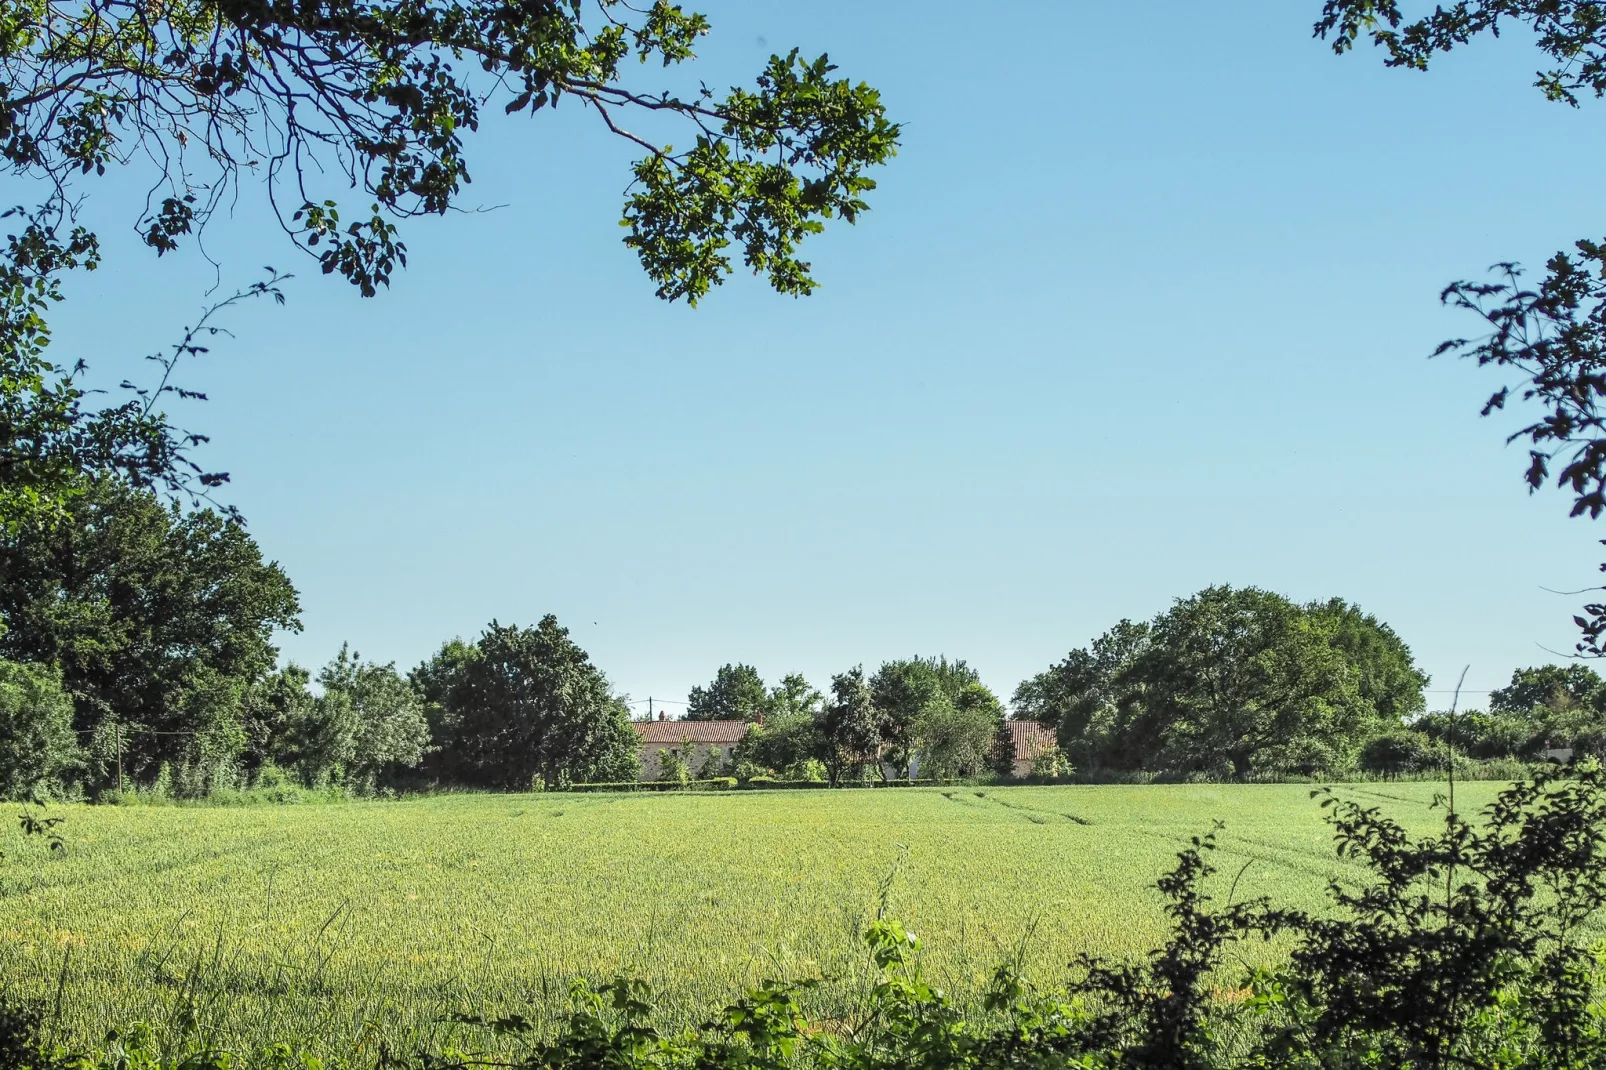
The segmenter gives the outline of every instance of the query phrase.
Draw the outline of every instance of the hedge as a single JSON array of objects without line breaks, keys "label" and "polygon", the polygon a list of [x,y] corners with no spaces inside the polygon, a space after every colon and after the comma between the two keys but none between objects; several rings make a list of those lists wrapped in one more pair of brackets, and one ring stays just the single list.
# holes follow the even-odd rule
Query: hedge
[{"label": "hedge", "polygon": [[737,781],[730,776],[706,779],[685,781],[637,781],[576,783],[568,786],[567,791],[612,792],[690,790],[728,790],[737,786]]},{"label": "hedge", "polygon": [[[705,791],[738,790],[773,790],[826,789],[832,786],[826,781],[786,781],[760,776],[741,782],[732,777],[723,777],[685,781],[636,781],[575,783],[562,790],[581,792],[614,792],[698,790]],[[917,779],[861,782],[839,785],[845,788],[861,787],[882,788],[964,786],[977,784],[976,780],[927,778]]]}]

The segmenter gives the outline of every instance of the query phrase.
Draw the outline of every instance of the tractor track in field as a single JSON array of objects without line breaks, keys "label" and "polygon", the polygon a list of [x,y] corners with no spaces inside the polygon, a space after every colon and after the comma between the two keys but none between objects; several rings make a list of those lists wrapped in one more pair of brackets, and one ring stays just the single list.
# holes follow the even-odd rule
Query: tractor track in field
[{"label": "tractor track in field", "polygon": [[1396,803],[1403,803],[1427,807],[1431,807],[1432,799],[1426,800],[1358,787],[1353,785],[1345,785],[1338,789],[1361,795]]},{"label": "tractor track in field", "polygon": [[[1092,826],[1094,822],[1089,819],[1064,811],[1050,810],[1013,803],[983,792],[974,792],[975,797],[980,798],[1011,810],[1018,811],[1028,820],[1038,824],[1046,824],[1051,817],[1058,817],[1075,824],[1086,827]],[[1032,815],[1047,815],[1040,818]]]}]

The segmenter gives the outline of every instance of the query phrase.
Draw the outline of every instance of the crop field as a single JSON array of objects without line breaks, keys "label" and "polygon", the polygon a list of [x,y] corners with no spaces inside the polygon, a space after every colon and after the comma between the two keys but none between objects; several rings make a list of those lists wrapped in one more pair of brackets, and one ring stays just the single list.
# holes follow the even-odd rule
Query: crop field
[{"label": "crop field", "polygon": [[[1078,953],[1141,954],[1164,934],[1160,897],[1150,887],[1188,838],[1223,820],[1215,894],[1270,895],[1286,905],[1320,906],[1328,879],[1345,871],[1307,787],[1271,785],[924,789],[653,795],[452,796],[404,802],[231,808],[62,807],[68,855],[51,857],[37,841],[23,842],[9,814],[0,833],[0,974],[13,992],[43,999],[68,1043],[97,1042],[107,1023],[143,1019],[163,1028],[192,1028],[197,1042],[245,1051],[277,1038],[339,1055],[444,1042],[451,1013],[521,1013],[546,1024],[566,1011],[571,980],[646,977],[663,996],[668,1018],[688,1021],[764,978],[826,976],[819,1000],[851,1000],[866,973],[857,938],[887,882],[892,910],[922,940],[928,973],[962,1000],[975,995],[998,962],[1017,957],[1032,978],[1052,985]],[[1384,784],[1339,789],[1425,831],[1437,820],[1433,784]],[[1473,783],[1457,789],[1464,810],[1484,805],[1499,786]]]}]

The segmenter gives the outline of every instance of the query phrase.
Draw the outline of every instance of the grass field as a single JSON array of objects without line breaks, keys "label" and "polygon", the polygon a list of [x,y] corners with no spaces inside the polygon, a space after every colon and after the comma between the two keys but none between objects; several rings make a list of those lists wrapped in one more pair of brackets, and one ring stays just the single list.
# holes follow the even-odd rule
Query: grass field
[{"label": "grass field", "polygon": [[[1216,890],[1222,897],[1246,860],[1238,896],[1270,895],[1289,905],[1319,906],[1328,878],[1343,871],[1309,789],[1299,786],[1092,786],[656,795],[456,796],[405,802],[238,808],[64,807],[68,857],[49,858],[37,842],[23,843],[8,816],[0,833],[0,969],[9,988],[60,1006],[60,1035],[78,1043],[97,1040],[108,1022],[144,1019],[164,1028],[194,1020],[205,1043],[245,1050],[276,1037],[335,1052],[441,1042],[444,1014],[520,1009],[541,1021],[563,1012],[572,978],[642,975],[663,992],[670,1015],[689,1019],[764,977],[831,976],[822,1000],[848,1000],[865,975],[857,935],[876,906],[878,886],[904,857],[890,888],[894,912],[922,939],[930,974],[962,998],[978,989],[998,962],[1018,954],[1032,977],[1051,984],[1077,953],[1140,954],[1164,933],[1159,898],[1150,887],[1188,837],[1224,820]],[[1435,821],[1433,784],[1384,784],[1340,789],[1426,831]],[[1471,784],[1457,789],[1464,810],[1484,805],[1499,785]]]}]

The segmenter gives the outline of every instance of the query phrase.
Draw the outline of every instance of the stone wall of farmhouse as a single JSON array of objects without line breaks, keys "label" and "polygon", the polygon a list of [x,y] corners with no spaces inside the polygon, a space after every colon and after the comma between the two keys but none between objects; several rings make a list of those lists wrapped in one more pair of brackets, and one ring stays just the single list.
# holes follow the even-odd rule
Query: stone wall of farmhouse
[{"label": "stone wall of farmhouse", "polygon": [[702,744],[698,743],[678,743],[670,745],[659,743],[642,743],[641,748],[641,767],[640,780],[645,781],[656,781],[662,778],[659,757],[660,750],[678,753],[685,751],[684,757],[694,777],[699,776],[710,755],[717,755],[721,765],[728,763],[735,745]]}]

